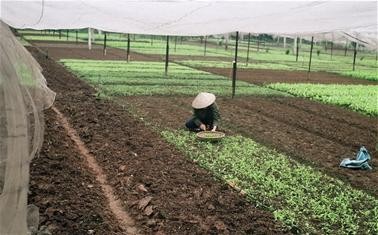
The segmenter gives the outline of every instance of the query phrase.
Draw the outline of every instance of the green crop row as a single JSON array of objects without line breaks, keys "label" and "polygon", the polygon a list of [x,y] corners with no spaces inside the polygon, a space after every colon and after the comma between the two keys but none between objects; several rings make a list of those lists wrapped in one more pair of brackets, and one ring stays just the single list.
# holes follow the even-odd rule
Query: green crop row
[{"label": "green crop row", "polygon": [[[311,71],[323,71],[335,73],[356,78],[370,80],[374,81],[378,81],[378,76],[377,67],[369,66],[366,65],[358,67],[356,71],[352,71],[352,66],[350,63],[338,61],[318,61],[318,63],[314,62],[313,61]],[[245,61],[241,61],[237,64],[239,68],[262,69],[280,70],[299,71],[308,71],[308,62],[283,61],[277,61],[272,59],[272,60],[251,61],[247,64]],[[191,60],[184,60],[179,62],[185,65],[199,68],[202,67],[228,68],[232,68],[232,62],[221,61]]]},{"label": "green crop row", "polygon": [[[250,62],[247,64],[244,62],[239,62],[237,65],[238,68],[265,69],[282,70],[302,70],[297,67],[296,68],[293,66],[289,64],[277,63],[270,63],[260,62],[258,63]],[[190,60],[186,60],[184,61],[180,61],[181,64],[193,67],[201,68],[202,67],[224,68],[232,68],[233,64],[232,65],[232,61],[228,62],[224,61],[208,61]]]},{"label": "green crop row", "polygon": [[310,167],[301,164],[284,155],[263,146],[248,138],[237,136],[226,137],[219,143],[200,142],[195,139],[195,135],[185,131],[162,131],[162,135],[165,139],[200,165],[235,187],[241,189],[250,201],[258,206],[268,207],[273,212],[276,218],[288,226],[291,230],[305,234],[378,234],[378,203],[377,199],[351,187],[340,181],[325,175]]},{"label": "green crop row", "polygon": [[283,91],[296,96],[304,97],[323,102],[329,104],[333,104],[341,106],[346,107],[355,111],[363,113],[372,116],[378,116],[378,86],[374,85],[335,85],[313,84],[296,84],[276,83],[267,85],[267,87],[281,91]]},{"label": "green crop row", "polygon": [[378,70],[376,69],[374,70],[366,70],[348,71],[340,72],[341,75],[343,75],[352,77],[357,78],[369,80],[378,81]]},{"label": "green crop row", "polygon": [[[186,95],[194,95],[202,91],[212,92],[221,96],[230,96],[232,93],[231,80],[222,76],[209,73],[173,63],[170,64],[168,75],[164,74],[164,62],[132,62],[128,63],[123,61],[102,61],[80,60],[61,60],[62,63],[70,70],[99,89],[100,94],[109,96],[146,95],[173,95],[177,94]],[[236,94],[241,95],[266,95],[283,96],[288,94],[268,88],[256,86],[239,80],[236,84]]]},{"label": "green crop row", "polygon": [[[119,96],[142,95],[186,95],[193,96],[199,93],[204,91],[213,93],[219,96],[231,96],[232,92],[231,85],[227,86],[210,85],[195,84],[181,85],[171,85],[171,84],[163,86],[164,85],[149,84],[151,85],[101,85],[99,86],[101,93],[107,96]],[[236,95],[251,95],[274,96],[287,96],[287,94],[273,90],[269,89],[265,89],[257,86],[241,86],[237,85],[236,90]]]}]

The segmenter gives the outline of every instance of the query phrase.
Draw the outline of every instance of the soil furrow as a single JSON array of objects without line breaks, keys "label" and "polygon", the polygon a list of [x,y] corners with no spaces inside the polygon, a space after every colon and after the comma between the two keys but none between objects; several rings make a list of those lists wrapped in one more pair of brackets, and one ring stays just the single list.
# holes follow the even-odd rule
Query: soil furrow
[{"label": "soil furrow", "polygon": [[67,134],[75,144],[82,157],[86,160],[87,167],[91,169],[96,178],[97,182],[100,186],[102,190],[104,195],[107,199],[109,207],[123,229],[124,232],[128,234],[138,234],[137,229],[133,220],[128,214],[122,207],[120,201],[115,197],[114,193],[114,189],[109,185],[107,181],[107,177],[101,168],[96,161],[94,156],[88,152],[89,151],[78,135],[76,131],[72,128],[67,119],[56,107],[52,107],[52,109],[57,115],[58,120],[65,129]]},{"label": "soil furrow", "polygon": [[40,227],[43,231],[47,228],[52,234],[72,235],[93,234],[108,234],[110,235],[123,234],[122,230],[115,221],[115,218],[109,208],[99,186],[96,183],[96,179],[89,171],[79,153],[72,147],[74,144],[67,136],[64,129],[57,120],[55,113],[51,110],[45,111],[45,129],[44,142],[39,157],[34,158],[31,163],[30,180],[30,193],[27,198],[29,202],[39,207],[40,217]]},{"label": "soil furrow", "polygon": [[[303,131],[311,133],[325,139],[327,139],[340,144],[346,147],[358,148],[360,146],[364,145],[375,154],[375,148],[374,143],[376,134],[373,130],[369,131],[362,130],[340,122],[330,119],[321,117],[316,114],[312,114],[308,112],[299,110],[286,105],[282,105],[276,102],[277,100],[281,100],[280,98],[264,99],[255,98],[255,99],[248,99],[247,102],[242,103],[235,99],[235,105],[237,105],[243,109],[250,110],[283,123],[287,125],[290,125],[297,129],[302,129]],[[254,104],[256,99],[259,99],[257,103],[259,105]],[[322,126],[318,124],[322,122]],[[354,137],[358,134],[358,138]],[[285,98],[286,101],[289,98]]]}]

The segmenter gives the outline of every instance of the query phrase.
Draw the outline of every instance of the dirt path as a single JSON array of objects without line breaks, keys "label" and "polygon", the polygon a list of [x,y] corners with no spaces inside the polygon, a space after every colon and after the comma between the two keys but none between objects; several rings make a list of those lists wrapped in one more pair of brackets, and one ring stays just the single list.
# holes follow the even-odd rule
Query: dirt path
[{"label": "dirt path", "polygon": [[135,220],[137,226],[143,233],[188,234],[280,234],[285,232],[280,224],[274,220],[273,215],[249,203],[239,194],[223,183],[215,179],[206,171],[200,168],[162,140],[160,136],[147,128],[143,123],[131,117],[121,106],[109,101],[97,100],[91,87],[71,74],[59,65],[33,50],[34,55],[44,69],[44,74],[50,87],[57,92],[57,99],[55,104],[68,119],[103,170],[109,180],[109,184],[115,189],[116,196],[122,201],[125,208]]},{"label": "dirt path", "polygon": [[33,159],[31,164],[30,193],[28,197],[29,202],[39,207],[40,217],[40,227],[45,226],[53,234],[69,235],[96,234],[101,234],[118,235],[123,234],[122,230],[115,221],[116,220],[106,203],[106,199],[102,194],[100,186],[97,185],[95,177],[89,171],[78,151],[74,148],[74,144],[67,136],[64,129],[58,121],[56,115],[52,110],[45,111],[45,132],[44,143],[39,157]]},{"label": "dirt path", "polygon": [[[302,99],[278,97],[274,98],[260,97],[243,97],[234,99],[219,98],[217,102],[220,107],[223,120],[223,127],[230,134],[239,133],[252,138],[270,147],[286,153],[300,161],[315,167],[334,177],[341,179],[357,188],[367,191],[376,196],[378,195],[378,169],[374,167],[373,171],[356,171],[337,167],[344,157],[353,157],[361,145],[367,146],[372,155],[372,166],[378,165],[377,153],[378,120],[361,115],[357,113],[333,106],[325,105]],[[120,103],[133,106],[138,113],[150,121],[176,129],[182,128],[186,118],[190,116],[191,112],[190,108],[191,98],[167,97],[126,97],[117,99]]]},{"label": "dirt path", "polygon": [[[378,85],[378,81],[372,81],[343,76],[331,73],[323,72],[311,72],[309,77],[306,71],[292,71],[278,70],[256,69],[237,69],[237,79],[248,82],[260,85],[272,83],[282,82],[289,83],[310,83],[333,84],[353,84],[374,85]],[[201,70],[225,76],[230,77],[231,72],[232,68],[205,68],[204,66]]]}]

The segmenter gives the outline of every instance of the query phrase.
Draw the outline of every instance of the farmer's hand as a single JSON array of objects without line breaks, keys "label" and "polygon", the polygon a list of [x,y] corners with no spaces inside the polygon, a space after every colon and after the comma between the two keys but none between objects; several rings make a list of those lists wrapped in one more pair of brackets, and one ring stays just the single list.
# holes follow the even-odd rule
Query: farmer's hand
[{"label": "farmer's hand", "polygon": [[211,131],[216,131],[217,126],[214,126]]},{"label": "farmer's hand", "polygon": [[204,131],[206,131],[206,125],[202,124],[200,124],[200,129]]}]

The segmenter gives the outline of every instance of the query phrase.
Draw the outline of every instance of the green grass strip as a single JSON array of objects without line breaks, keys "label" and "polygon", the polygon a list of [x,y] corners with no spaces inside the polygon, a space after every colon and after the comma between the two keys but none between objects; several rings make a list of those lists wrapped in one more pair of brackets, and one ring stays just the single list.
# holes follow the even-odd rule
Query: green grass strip
[{"label": "green grass strip", "polygon": [[362,191],[354,189],[342,182],[323,174],[312,168],[292,160],[287,156],[265,147],[248,138],[240,136],[233,136],[227,137],[218,143],[201,142],[196,139],[194,134],[181,130],[179,131],[161,131],[163,138],[183,152],[200,165],[209,170],[221,179],[234,184],[245,192],[247,197],[251,202],[268,208],[273,211],[275,217],[293,230],[298,230],[302,233],[347,234],[378,234],[378,200]]},{"label": "green grass strip", "polygon": [[303,84],[296,84],[276,83],[267,85],[267,87],[281,91],[287,92],[293,95],[297,96],[304,97],[323,102],[323,103],[339,105],[358,112],[371,116],[378,116],[378,86],[374,85],[347,85]]}]

